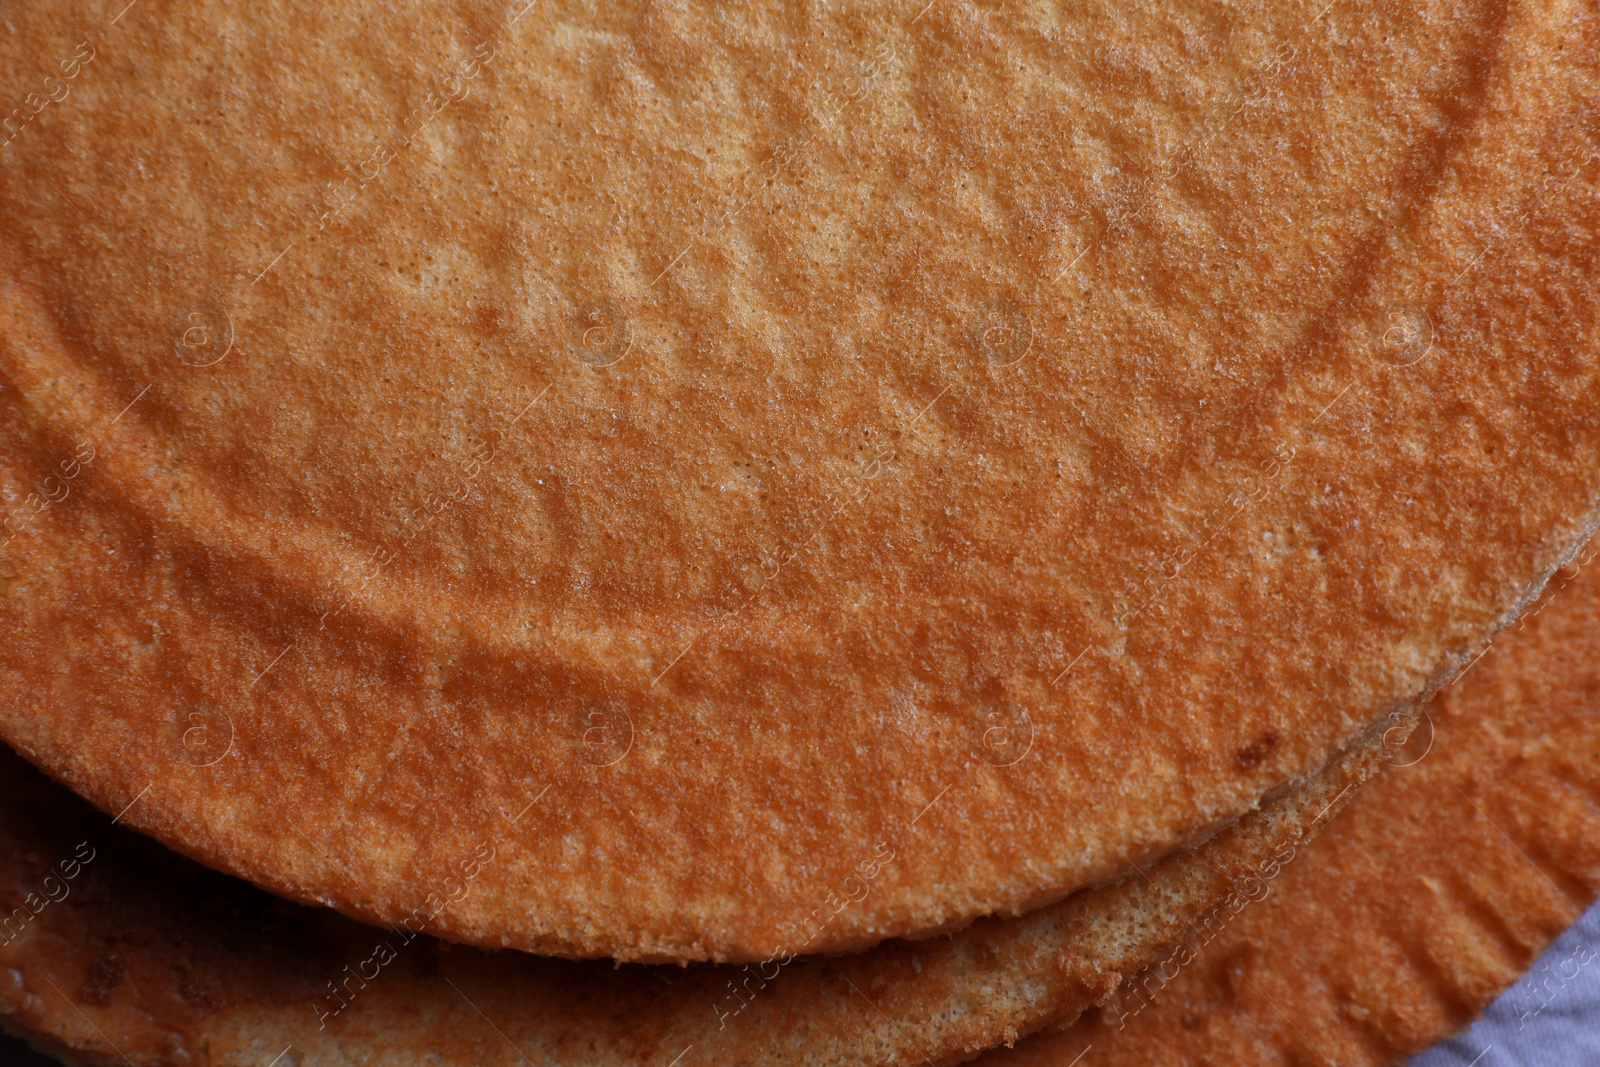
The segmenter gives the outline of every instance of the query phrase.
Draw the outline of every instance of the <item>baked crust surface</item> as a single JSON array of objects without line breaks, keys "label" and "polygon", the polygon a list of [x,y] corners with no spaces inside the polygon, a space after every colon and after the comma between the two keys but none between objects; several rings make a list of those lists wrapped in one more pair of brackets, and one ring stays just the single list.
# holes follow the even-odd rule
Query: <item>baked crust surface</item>
[{"label": "baked crust surface", "polygon": [[[293,898],[396,924],[474,869],[471,893],[438,920],[444,937],[558,955],[730,960],[847,950],[1037,908],[1224,826],[1463,664],[1588,531],[1600,484],[1593,184],[1584,184],[1593,16],[1562,4],[1092,5],[1063,10],[999,3],[801,9],[779,3],[334,6],[142,0],[124,12],[32,2],[8,7],[0,83],[65,87],[0,149],[0,492],[9,508],[0,605],[0,736],[93,802],[181,851]],[[895,853],[858,903],[819,923],[884,847]]]},{"label": "baked crust surface", "polygon": [[[1368,784],[1282,874],[1268,895],[1224,929],[1191,936],[1192,962],[1180,948],[1120,990],[1108,1007],[1061,1033],[1044,1035],[978,1061],[985,1067],[1176,1065],[1290,1064],[1329,1061],[1359,1067],[1396,1063],[1456,1032],[1525,972],[1537,956],[1600,896],[1600,572],[1595,541],[1519,625],[1499,639],[1470,673],[1435,700],[1411,750]],[[1561,987],[1593,957],[1588,950],[1556,961],[1538,994],[1513,1005],[1528,1019],[1560,1004]]]},{"label": "baked crust surface", "polygon": [[289,1049],[296,1063],[496,1065],[669,1063],[737,1067],[758,1054],[797,1063],[869,1065],[908,1059],[935,1064],[958,1062],[1104,1000],[1124,977],[1165,954],[1195,923],[1254,894],[1264,872],[1295,852],[1381,764],[1383,737],[1377,736],[1334,761],[1322,773],[1203,843],[1019,920],[981,919],[949,938],[898,941],[843,958],[776,958],[745,965],[649,966],[552,959],[452,945],[429,936],[432,921],[387,929],[368,927],[322,909],[294,905],[169,853],[148,839],[120,828],[4,750],[0,756],[0,900],[11,923],[0,936],[0,1023],[71,1059],[92,1063],[255,1065]]}]

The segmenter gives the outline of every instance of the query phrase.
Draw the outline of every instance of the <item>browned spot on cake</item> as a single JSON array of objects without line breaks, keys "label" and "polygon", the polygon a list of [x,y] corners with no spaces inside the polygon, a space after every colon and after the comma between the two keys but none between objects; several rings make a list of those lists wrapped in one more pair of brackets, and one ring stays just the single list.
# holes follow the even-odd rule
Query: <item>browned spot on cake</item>
[{"label": "browned spot on cake", "polygon": [[117,955],[108,955],[100,958],[91,966],[81,987],[80,996],[87,1003],[98,1006],[108,1006],[112,1001],[113,995],[126,977],[126,963]]},{"label": "browned spot on cake", "polygon": [[1243,771],[1254,770],[1269,758],[1277,748],[1281,736],[1275,731],[1269,731],[1249,745],[1241,749],[1235,754],[1234,763]]}]

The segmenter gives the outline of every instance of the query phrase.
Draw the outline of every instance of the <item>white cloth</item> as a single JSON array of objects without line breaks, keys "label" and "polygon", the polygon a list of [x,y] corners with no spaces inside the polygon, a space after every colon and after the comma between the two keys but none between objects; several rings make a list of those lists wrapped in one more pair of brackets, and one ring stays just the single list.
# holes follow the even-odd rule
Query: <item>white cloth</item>
[{"label": "white cloth", "polygon": [[1553,944],[1524,977],[1487,1007],[1483,1017],[1457,1035],[1411,1058],[1409,1067],[1593,1067],[1600,1064],[1600,904],[1594,906]]}]

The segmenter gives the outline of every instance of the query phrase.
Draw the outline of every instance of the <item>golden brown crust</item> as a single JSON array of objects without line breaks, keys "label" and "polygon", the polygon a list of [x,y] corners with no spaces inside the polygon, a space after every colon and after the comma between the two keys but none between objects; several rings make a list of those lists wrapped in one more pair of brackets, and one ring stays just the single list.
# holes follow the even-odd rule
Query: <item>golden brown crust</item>
[{"label": "golden brown crust", "polygon": [[539,1062],[743,1064],[753,1049],[783,1049],[791,1062],[875,1064],[909,1058],[934,1063],[956,1062],[1104,999],[1124,975],[1164,952],[1193,924],[1238,908],[1264,870],[1292,854],[1377,766],[1379,738],[1340,758],[1319,776],[1192,850],[1173,853],[1152,867],[1019,920],[984,919],[950,938],[890,943],[856,956],[680,968],[553,960],[453,946],[412,931],[368,928],[319,909],[293,905],[165,852],[148,839],[119,828],[2,749],[0,760],[0,902],[13,922],[0,943],[0,1015],[9,1024],[88,1062],[258,1064],[289,1048],[297,1064],[442,1063],[453,1065]]},{"label": "golden brown crust", "polygon": [[1600,582],[1598,539],[1517,627],[1504,634],[1469,674],[1430,705],[1433,739],[1420,763],[1387,771],[1367,786],[1279,879],[1268,896],[1218,935],[1191,937],[1193,961],[1176,952],[1120,990],[1104,1013],[978,1061],[985,1067],[1079,1067],[1332,1063],[1361,1067],[1395,1063],[1454,1032],[1524,972],[1536,955],[1600,894]]},{"label": "golden brown crust", "polygon": [[[1179,853],[1121,884],[1088,892],[1024,920],[980,922],[951,939],[892,944],[859,957],[747,968],[622,968],[482,953],[374,930],[282,902],[172,857],[141,838],[105,828],[105,819],[9,758],[0,782],[0,885],[12,905],[77,853],[80,836],[97,849],[60,905],[45,905],[14,943],[0,946],[0,964],[17,978],[0,1002],[13,1021],[69,1045],[89,1063],[129,1054],[137,1065],[180,1053],[201,1064],[250,1062],[285,1048],[320,1063],[403,1062],[434,1054],[447,1063],[520,1063],[516,1049],[546,1052],[561,1062],[657,1062],[691,1050],[690,1064],[743,1063],[752,1048],[785,1048],[796,1062],[878,1063],[899,1057],[949,1063],[1104,998],[1139,960],[1162,959],[1196,931],[1243,930],[1286,891],[1315,900],[1297,887],[1324,850],[1306,851],[1305,829],[1331,817],[1375,764],[1370,749],[1337,764],[1327,775],[1190,853]],[[1591,574],[1542,620],[1538,642],[1514,633],[1437,702],[1459,717],[1485,702],[1516,722],[1567,659],[1583,659],[1600,634],[1600,579]],[[1535,756],[1590,750],[1569,701],[1561,730],[1546,738]],[[1352,900],[1383,896],[1372,883],[1345,878],[1339,894]],[[1481,769],[1483,752],[1469,746],[1453,759]],[[1024,1044],[1022,1055],[1050,1055],[1050,1042]],[[1482,734],[1508,744],[1489,719]],[[1412,807],[1430,811],[1438,799],[1430,794]],[[1585,676],[1574,691],[1596,688]]]},{"label": "golden brown crust", "polygon": [[[5,149],[0,236],[0,490],[13,506],[69,488],[6,545],[0,640],[0,735],[108,811],[206,861],[294,897],[393,922],[439,893],[481,847],[497,855],[438,924],[452,938],[558,954],[751,960],[788,950],[841,951],[1040,905],[1222,826],[1461,663],[1586,530],[1599,484],[1592,189],[1563,176],[1583,104],[1572,73],[1595,39],[1584,17],[1553,6],[1345,3],[1331,8],[1109,5],[1043,13],[1012,4],[795,11],[790,4],[539,4],[508,29],[499,13],[428,4],[367,10],[144,0],[121,17],[34,3],[9,11],[0,81],[20,84],[91,38],[96,57]],[[898,855],[860,905],[819,931],[810,916],[885,842]],[[370,172],[321,210],[305,211],[323,183]],[[1536,35],[1566,32],[1581,46],[1554,57]]]}]

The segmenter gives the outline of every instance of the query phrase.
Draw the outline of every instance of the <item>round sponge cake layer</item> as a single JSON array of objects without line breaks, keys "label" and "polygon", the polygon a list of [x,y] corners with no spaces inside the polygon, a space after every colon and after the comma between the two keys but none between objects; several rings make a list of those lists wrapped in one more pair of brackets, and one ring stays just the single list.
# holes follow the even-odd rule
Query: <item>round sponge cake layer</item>
[{"label": "round sponge cake layer", "polygon": [[846,950],[1036,908],[1216,831],[1457,670],[1587,532],[1600,498],[1594,190],[1582,180],[1595,37],[1587,12],[1552,4],[1143,5],[643,3],[312,5],[141,0],[131,7],[14,3],[0,51],[0,83],[25,101],[0,150],[0,494],[6,502],[0,632],[0,736],[98,805],[192,856],[292,897],[398,925],[424,908],[448,938],[562,955],[738,961]]}]

